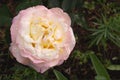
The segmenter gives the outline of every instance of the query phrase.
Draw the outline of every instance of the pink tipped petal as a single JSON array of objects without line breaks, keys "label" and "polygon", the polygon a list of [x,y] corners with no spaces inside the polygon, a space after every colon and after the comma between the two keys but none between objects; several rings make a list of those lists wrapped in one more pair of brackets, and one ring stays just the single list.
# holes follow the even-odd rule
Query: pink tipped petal
[{"label": "pink tipped petal", "polygon": [[49,70],[49,67],[45,67],[44,64],[40,63],[35,64],[37,63],[32,63],[28,65],[32,67],[38,72],[44,73],[42,72],[45,72],[48,68]]},{"label": "pink tipped petal", "polygon": [[11,34],[11,38],[13,42],[16,40],[18,30],[19,26],[18,27],[19,21],[18,23],[19,16],[19,15],[15,17],[12,22],[15,23],[11,25],[11,30],[10,28]]},{"label": "pink tipped petal", "polygon": [[40,59],[36,56],[33,55],[28,51],[24,49],[22,49],[22,51],[21,55],[25,57],[30,59],[33,63],[43,63],[45,61],[41,59]]},{"label": "pink tipped petal", "polygon": [[67,24],[69,27],[71,24],[71,20],[69,16],[69,15],[64,12],[63,11],[62,9],[58,8],[53,8],[49,10],[54,14],[55,18],[56,17],[62,21],[62,22]]},{"label": "pink tipped petal", "polygon": [[70,52],[72,51],[74,47],[76,42],[74,36],[72,28],[71,27],[69,28],[68,29],[66,33],[67,39],[66,38],[66,43],[69,48]]},{"label": "pink tipped petal", "polygon": [[13,46],[10,47],[10,51],[11,51],[14,57],[16,57],[16,60],[21,63],[24,64],[28,64],[29,63],[29,59],[25,58],[22,56],[21,57],[20,50],[17,46],[16,44],[10,44]]}]

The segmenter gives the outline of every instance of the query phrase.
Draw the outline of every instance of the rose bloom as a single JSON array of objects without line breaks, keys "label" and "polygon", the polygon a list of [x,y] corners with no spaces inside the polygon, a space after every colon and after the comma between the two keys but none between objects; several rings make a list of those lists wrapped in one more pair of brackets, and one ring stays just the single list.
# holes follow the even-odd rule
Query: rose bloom
[{"label": "rose bloom", "polygon": [[10,46],[10,50],[12,54],[16,59],[18,62],[29,66],[33,68],[38,72],[44,73],[42,72],[44,72],[50,68],[63,63],[69,56],[75,45],[75,39],[71,26],[71,22],[70,18],[67,13],[63,12],[63,10],[59,8],[54,8],[48,9],[45,7],[41,5],[38,6],[32,7],[31,7],[27,9],[23,10],[20,11],[16,17],[14,17],[11,28],[10,27],[11,32],[11,36],[12,42]]}]

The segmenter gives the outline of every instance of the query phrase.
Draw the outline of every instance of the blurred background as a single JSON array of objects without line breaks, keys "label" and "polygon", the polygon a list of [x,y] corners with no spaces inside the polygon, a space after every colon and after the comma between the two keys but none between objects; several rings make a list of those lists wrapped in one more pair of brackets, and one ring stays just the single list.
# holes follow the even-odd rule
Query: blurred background
[{"label": "blurred background", "polygon": [[[0,80],[120,80],[120,0],[0,0]],[[68,60],[63,63],[62,65],[54,67],[55,68],[50,69],[44,73],[42,74],[36,72],[36,71],[29,67],[23,65],[17,62],[12,56],[10,52],[9,53],[9,48],[11,40],[10,35],[10,28],[12,21],[13,17],[17,15],[19,11],[36,5],[43,5],[49,8],[58,7],[62,8],[63,10],[64,11],[68,13],[71,18],[72,22],[71,26],[74,32],[76,40],[76,45]]]}]

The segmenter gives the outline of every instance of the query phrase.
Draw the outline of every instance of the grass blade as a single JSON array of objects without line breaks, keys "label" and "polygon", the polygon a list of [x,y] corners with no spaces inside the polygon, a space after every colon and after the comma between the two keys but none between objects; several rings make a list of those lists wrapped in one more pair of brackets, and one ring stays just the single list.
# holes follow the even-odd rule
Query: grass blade
[{"label": "grass blade", "polygon": [[92,51],[91,53],[89,53],[91,61],[95,70],[97,74],[97,80],[99,80],[101,79],[98,79],[98,75],[100,77],[101,76],[105,78],[103,79],[110,80],[110,77],[107,71],[100,61],[95,54],[94,55]]},{"label": "grass blade", "polygon": [[57,78],[57,80],[68,80],[62,73],[54,69],[53,71],[55,75]]}]

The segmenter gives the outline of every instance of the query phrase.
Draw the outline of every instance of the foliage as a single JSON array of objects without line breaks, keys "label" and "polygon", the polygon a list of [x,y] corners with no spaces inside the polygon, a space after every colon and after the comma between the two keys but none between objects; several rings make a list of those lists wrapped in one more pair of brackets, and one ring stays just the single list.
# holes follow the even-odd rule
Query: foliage
[{"label": "foliage", "polygon": [[0,26],[7,25],[8,27],[11,23],[12,17],[11,19],[11,14],[7,6],[6,5],[2,5],[0,9]]},{"label": "foliage", "polygon": [[89,54],[88,56],[87,52],[83,53],[78,50],[74,51],[74,52],[72,56],[74,58],[79,60],[79,64],[84,64],[88,62]]},{"label": "foliage", "polygon": [[[110,72],[115,71],[120,71],[120,64],[119,66],[120,57],[119,59],[120,53],[120,6],[120,2],[117,0],[65,0],[7,0],[1,0],[0,7],[0,64],[0,80],[70,80],[90,80],[88,79],[95,80],[93,79],[100,80],[110,80],[110,76],[112,80],[119,79],[120,79],[119,75],[112,76],[112,74],[107,72],[108,71]],[[77,40],[76,46],[73,52],[70,57],[62,66],[58,66],[51,70],[51,69],[46,72],[42,74],[39,73],[32,69],[17,63],[13,57],[11,55],[9,51],[10,39],[10,27],[12,20],[13,17],[18,14],[19,11],[27,8],[32,6],[36,6],[37,5],[44,5],[49,8],[58,7],[62,8],[62,9],[70,15],[72,22],[72,27],[76,36],[76,42]],[[114,60],[112,60],[113,57],[117,57],[116,60],[117,62],[118,63],[114,64]],[[89,50],[94,52],[94,54],[90,52],[89,51]],[[92,65],[91,64],[89,59],[91,59]],[[67,76],[65,75],[63,74],[67,74]],[[108,70],[106,70],[107,67]],[[97,76],[94,75],[97,74]],[[105,61],[110,61],[108,62]]]},{"label": "foliage", "polygon": [[109,65],[107,68],[110,70],[118,70],[119,72],[120,69],[120,65]]},{"label": "foliage", "polygon": [[109,74],[107,72],[105,68],[102,64],[97,57],[93,52],[89,52],[90,58],[92,62],[94,68],[97,74],[96,78],[95,76],[96,80],[110,80]]},{"label": "foliage", "polygon": [[104,16],[102,16],[102,20],[97,19],[97,22],[95,24],[99,27],[95,29],[89,29],[93,32],[92,33],[90,37],[92,40],[90,45],[88,46],[91,46],[95,44],[96,45],[101,45],[105,47],[106,46],[108,41],[111,41],[112,42],[119,47],[120,47],[120,31],[119,33],[120,27],[120,15],[116,15],[118,16],[108,18]]},{"label": "foliage", "polygon": [[62,73],[56,70],[53,70],[55,75],[56,75],[57,79],[58,80],[68,80]]},{"label": "foliage", "polygon": [[19,64],[16,64],[15,66],[10,69],[10,71],[13,71],[15,73],[11,74],[10,74],[6,76],[3,74],[0,76],[1,78],[1,80],[40,80],[38,79],[43,80],[47,80],[47,78],[43,75],[39,73],[38,73],[32,69],[28,68],[25,67]]},{"label": "foliage", "polygon": [[16,9],[16,13],[17,13],[21,10],[25,9],[29,7],[41,4],[43,3],[39,0],[26,0],[22,2],[18,5],[17,5]]}]

